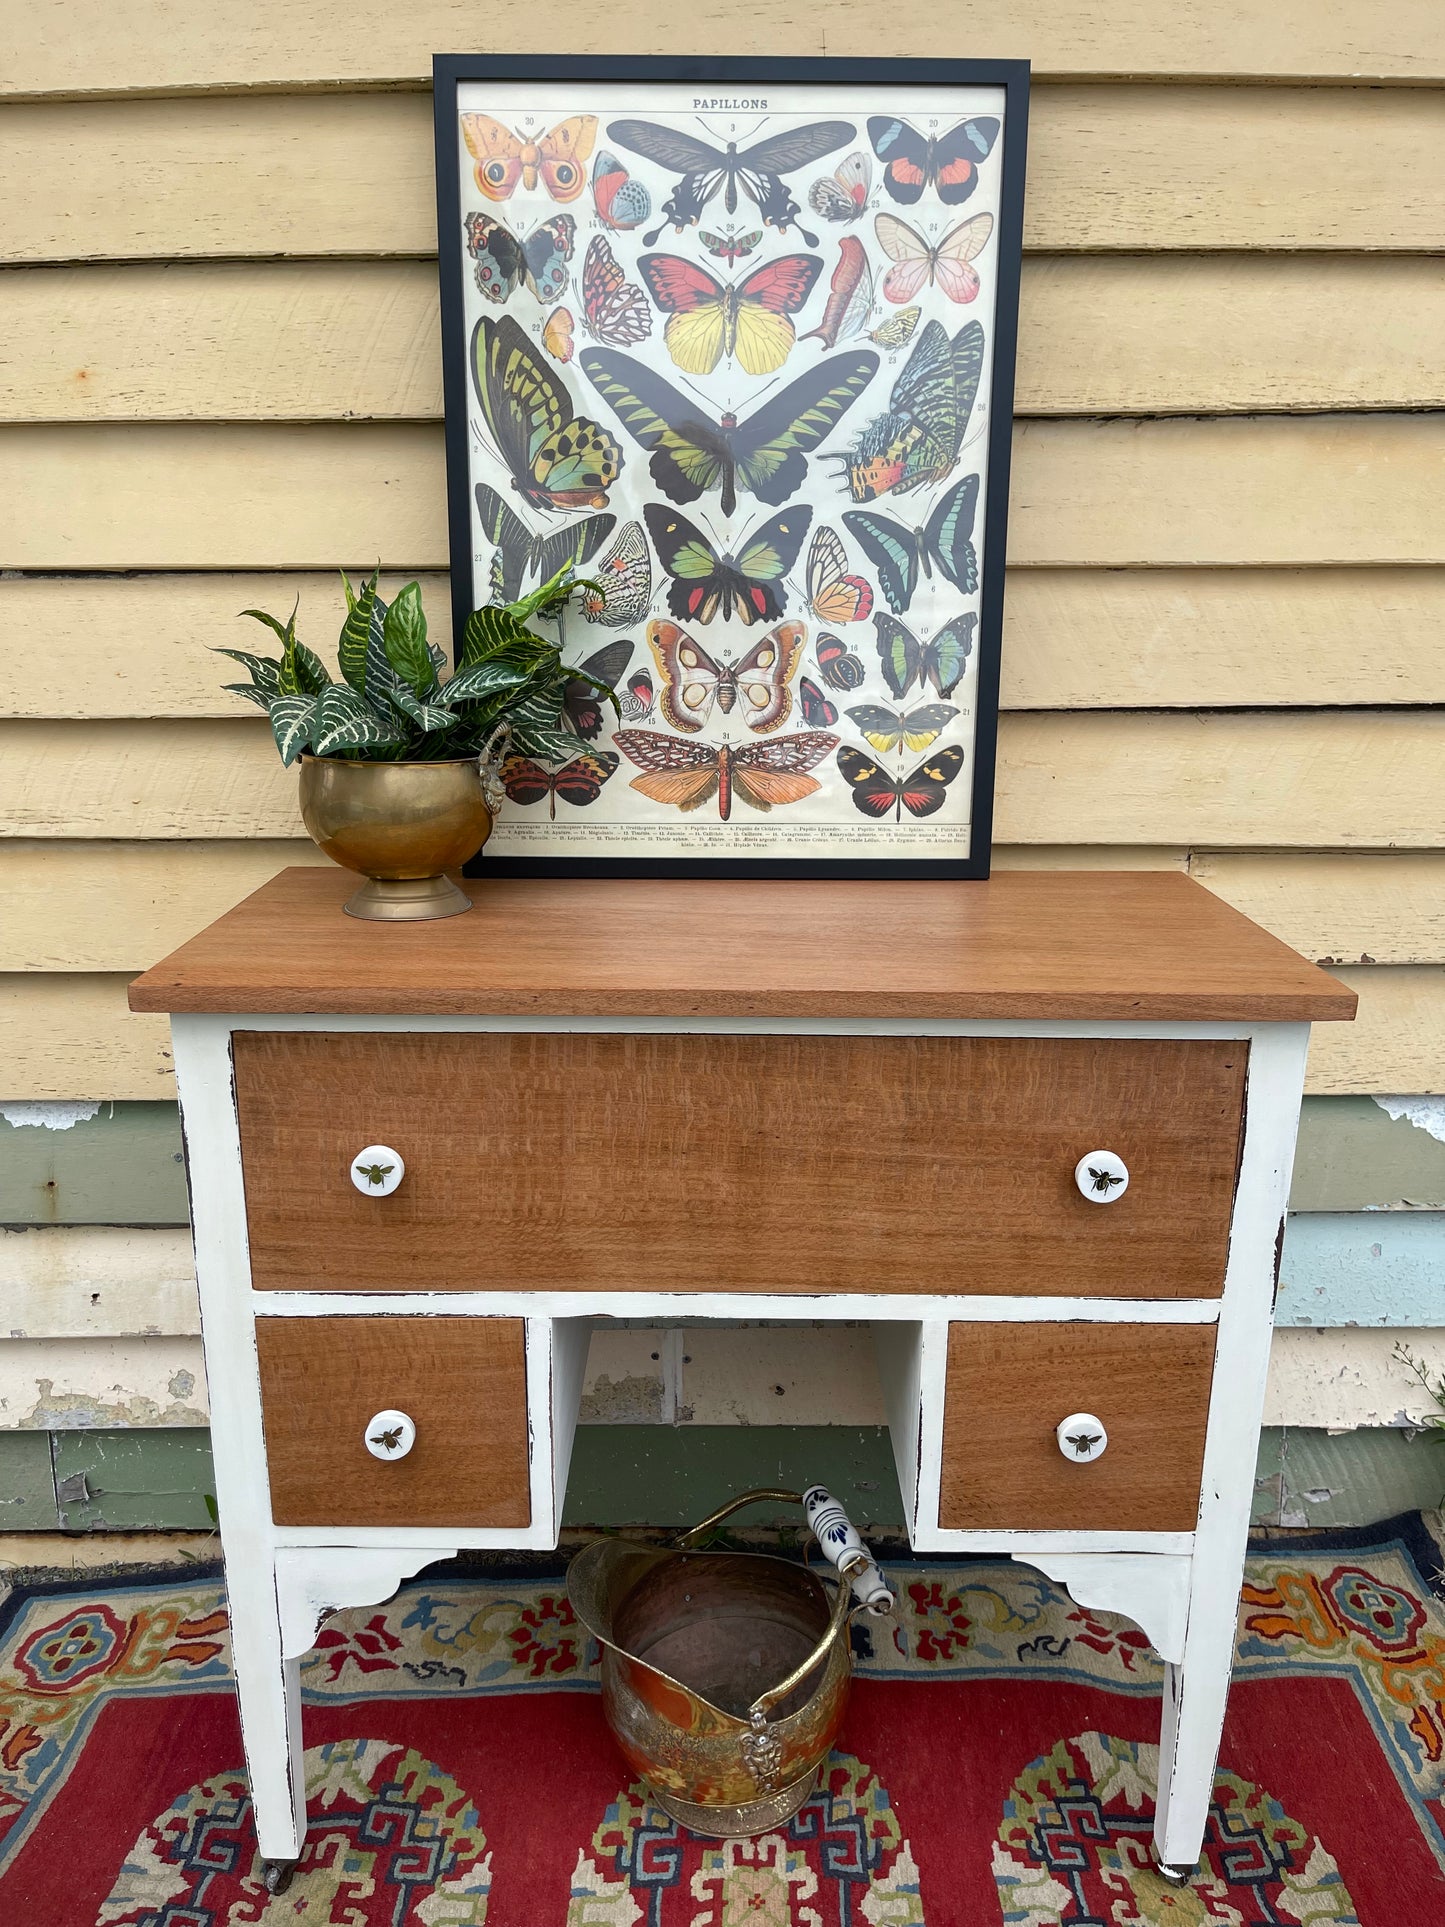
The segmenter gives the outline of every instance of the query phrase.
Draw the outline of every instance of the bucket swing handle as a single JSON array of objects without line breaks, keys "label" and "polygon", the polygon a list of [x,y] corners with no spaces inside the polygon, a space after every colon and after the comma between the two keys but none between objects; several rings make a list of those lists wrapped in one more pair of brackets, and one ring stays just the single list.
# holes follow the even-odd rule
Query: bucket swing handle
[{"label": "bucket swing handle", "polygon": [[[794,1671],[763,1694],[750,1706],[748,1718],[753,1728],[749,1755],[776,1744],[763,1734],[767,1712],[787,1698],[823,1661],[856,1609],[863,1608],[876,1617],[892,1613],[894,1597],[862,1539],[841,1505],[824,1487],[816,1484],[803,1493],[780,1488],[757,1488],[739,1496],[682,1535],[675,1543],[679,1551],[692,1548],[728,1516],[748,1505],[764,1501],[800,1504],[821,1550],[845,1582],[837,1585],[830,1622],[812,1651]],[[767,1771],[767,1761],[760,1755],[753,1763],[755,1769]]]}]

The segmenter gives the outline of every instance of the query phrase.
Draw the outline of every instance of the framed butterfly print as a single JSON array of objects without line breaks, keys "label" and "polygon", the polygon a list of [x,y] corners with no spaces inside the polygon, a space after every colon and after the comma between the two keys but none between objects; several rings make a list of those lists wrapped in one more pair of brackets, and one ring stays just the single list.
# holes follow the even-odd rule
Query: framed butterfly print
[{"label": "framed butterfly print", "polygon": [[559,722],[578,742],[554,767],[513,756],[503,773],[507,799],[474,874],[985,877],[989,871],[1028,90],[1026,62],[455,55],[435,59],[436,146],[454,626],[488,600],[515,599],[569,562],[588,585],[561,616],[561,645],[579,674],[564,693]]}]

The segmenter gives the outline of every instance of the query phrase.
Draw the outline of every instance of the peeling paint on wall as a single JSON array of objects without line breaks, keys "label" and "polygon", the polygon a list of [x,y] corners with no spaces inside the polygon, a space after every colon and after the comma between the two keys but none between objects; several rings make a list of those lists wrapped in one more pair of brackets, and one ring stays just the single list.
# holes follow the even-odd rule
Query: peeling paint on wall
[{"label": "peeling paint on wall", "polygon": [[0,1117],[15,1127],[31,1126],[56,1131],[65,1131],[98,1115],[102,1104],[97,1101],[14,1101],[0,1105]]},{"label": "peeling paint on wall", "polygon": [[207,1415],[201,1408],[173,1402],[164,1406],[144,1394],[128,1394],[118,1385],[106,1389],[117,1396],[110,1401],[87,1393],[56,1393],[52,1379],[42,1378],[36,1382],[37,1400],[33,1407],[16,1420],[19,1429],[30,1430],[197,1427],[207,1425]]},{"label": "peeling paint on wall", "polygon": [[1373,1101],[1394,1120],[1404,1118],[1412,1125],[1427,1132],[1434,1139],[1445,1143],[1445,1096],[1376,1096]]}]

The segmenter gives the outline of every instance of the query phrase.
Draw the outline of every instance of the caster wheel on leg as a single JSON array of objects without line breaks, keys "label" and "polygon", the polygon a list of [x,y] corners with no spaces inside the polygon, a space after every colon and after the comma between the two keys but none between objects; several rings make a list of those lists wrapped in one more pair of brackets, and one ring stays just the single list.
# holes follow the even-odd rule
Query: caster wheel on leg
[{"label": "caster wheel on leg", "polygon": [[1170,1885],[1180,1887],[1188,1886],[1197,1869],[1193,1867],[1184,1868],[1168,1866],[1156,1860],[1156,1868],[1162,1878]]},{"label": "caster wheel on leg", "polygon": [[289,1888],[297,1862],[293,1860],[272,1860],[263,1862],[263,1875],[266,1891],[272,1895],[283,1895]]}]

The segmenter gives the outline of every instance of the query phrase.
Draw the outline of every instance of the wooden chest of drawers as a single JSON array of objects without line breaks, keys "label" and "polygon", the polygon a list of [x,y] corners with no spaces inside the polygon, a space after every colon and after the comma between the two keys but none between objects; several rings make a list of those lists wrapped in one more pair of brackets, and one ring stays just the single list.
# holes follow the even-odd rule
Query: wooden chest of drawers
[{"label": "wooden chest of drawers", "polygon": [[407,1573],[462,1546],[549,1547],[556,1543],[590,1331],[597,1318],[839,1318],[871,1321],[909,1535],[919,1550],[991,1549],[1040,1565],[1089,1605],[1131,1613],[1169,1663],[1156,1846],[1166,1864],[1190,1864],[1202,1832],[1227,1683],[1281,1230],[1310,1019],[1352,1015],[1354,996],[1180,876],[1014,873],[985,884],[490,883],[470,916],[431,926],[359,925],[340,916],[347,877],[291,870],[131,987],[134,1008],[173,1012],[243,1722],[263,1851],[293,1858],[302,1826],[297,1665],[326,1609],[385,1598]]}]

